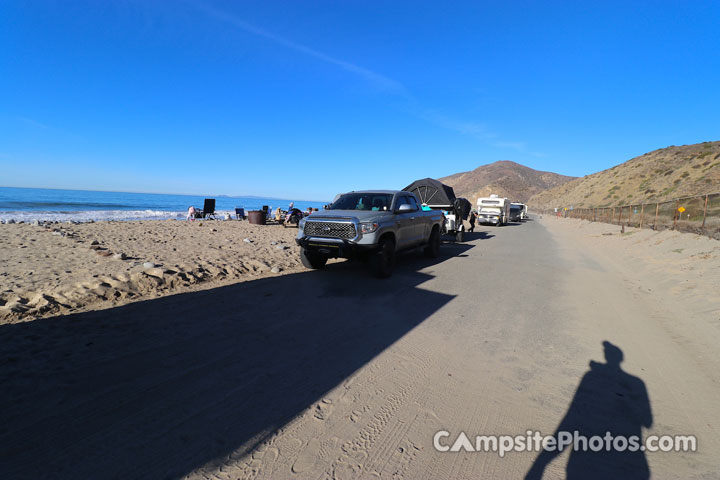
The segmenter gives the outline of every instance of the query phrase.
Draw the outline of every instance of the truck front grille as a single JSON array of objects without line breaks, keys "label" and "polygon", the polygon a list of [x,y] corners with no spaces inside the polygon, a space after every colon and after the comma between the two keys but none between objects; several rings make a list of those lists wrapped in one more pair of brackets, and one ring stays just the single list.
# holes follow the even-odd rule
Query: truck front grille
[{"label": "truck front grille", "polygon": [[348,239],[354,238],[356,235],[356,230],[353,223],[337,222],[306,221],[304,229],[304,233],[308,236],[325,237]]}]

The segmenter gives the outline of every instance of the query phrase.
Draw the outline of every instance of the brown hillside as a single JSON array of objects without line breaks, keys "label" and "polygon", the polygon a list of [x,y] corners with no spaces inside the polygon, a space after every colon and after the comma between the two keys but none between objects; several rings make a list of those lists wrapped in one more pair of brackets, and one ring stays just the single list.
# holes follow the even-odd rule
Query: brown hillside
[{"label": "brown hillside", "polygon": [[538,208],[569,207],[593,207],[616,206],[668,200],[675,198],[713,193],[720,191],[720,142],[706,142],[700,144],[681,146],[672,146],[648,153],[606,170],[574,180],[565,184],[537,194],[530,199],[530,206]]},{"label": "brown hillside", "polygon": [[452,186],[457,196],[467,198],[474,205],[478,197],[487,196],[492,193],[497,194],[502,197],[507,197],[514,201],[527,202],[531,196],[547,189],[561,185],[576,178],[548,172],[538,171],[511,161],[504,160],[481,166],[471,171],[459,173],[438,179],[443,183]]}]

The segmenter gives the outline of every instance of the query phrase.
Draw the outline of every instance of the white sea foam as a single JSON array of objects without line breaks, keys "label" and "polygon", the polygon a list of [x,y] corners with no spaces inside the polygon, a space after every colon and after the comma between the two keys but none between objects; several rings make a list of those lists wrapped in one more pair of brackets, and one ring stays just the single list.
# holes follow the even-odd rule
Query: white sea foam
[{"label": "white sea foam", "polygon": [[[8,220],[31,222],[35,220],[42,221],[71,221],[78,222],[101,221],[157,220],[183,220],[187,217],[187,212],[162,211],[157,210],[92,210],[88,211],[64,212],[52,212],[32,211],[0,212],[0,220],[7,222]],[[225,218],[225,213],[232,213],[234,219],[234,212],[216,211],[216,218]]]}]

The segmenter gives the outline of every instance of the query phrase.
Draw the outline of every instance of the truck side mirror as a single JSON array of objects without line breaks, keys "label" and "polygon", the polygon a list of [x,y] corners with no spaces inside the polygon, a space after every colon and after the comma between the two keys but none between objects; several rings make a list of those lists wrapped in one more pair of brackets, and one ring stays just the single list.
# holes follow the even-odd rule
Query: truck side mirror
[{"label": "truck side mirror", "polygon": [[399,213],[415,211],[415,210],[411,205],[407,204],[402,204],[404,205],[400,205],[400,206],[397,210]]}]

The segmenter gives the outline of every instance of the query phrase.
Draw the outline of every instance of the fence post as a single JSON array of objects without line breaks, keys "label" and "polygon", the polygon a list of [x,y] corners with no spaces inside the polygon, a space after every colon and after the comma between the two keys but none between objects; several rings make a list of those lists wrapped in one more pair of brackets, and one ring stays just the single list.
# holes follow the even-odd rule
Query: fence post
[{"label": "fence post", "polygon": [[622,223],[622,212],[623,208],[622,206],[618,208],[621,210],[619,211],[618,224],[619,225],[623,224]]},{"label": "fence post", "polygon": [[656,230],[657,222],[659,211],[659,203],[660,202],[656,203],[655,222],[654,220],[653,230]]},{"label": "fence post", "polygon": [[678,213],[679,205],[679,199],[677,199],[676,202],[676,206],[675,210],[673,226],[673,230],[676,230],[677,223],[678,217],[679,211]]},{"label": "fence post", "polygon": [[612,210],[612,216],[611,223],[614,223],[615,217],[615,207],[613,207]]},{"label": "fence post", "polygon": [[639,228],[642,229],[643,222],[644,218],[644,204],[645,206],[644,202],[641,206],[641,213],[639,225]]},{"label": "fence post", "polygon": [[631,222],[633,211],[633,207],[632,205],[628,207],[629,211],[629,214],[627,222],[627,226],[629,227],[631,226]]},{"label": "fence post", "polygon": [[704,206],[703,219],[701,229],[705,229],[706,217],[708,202],[709,195],[706,195],[705,198]]}]

